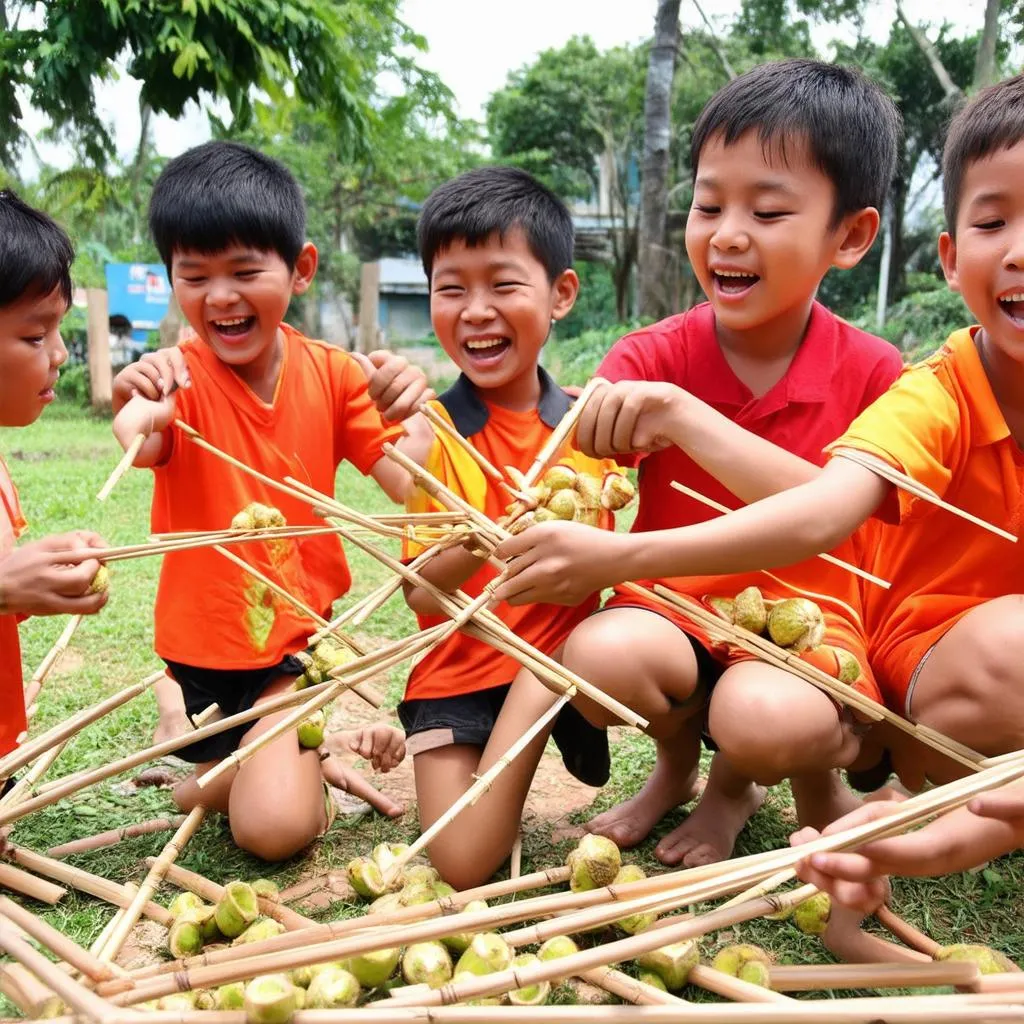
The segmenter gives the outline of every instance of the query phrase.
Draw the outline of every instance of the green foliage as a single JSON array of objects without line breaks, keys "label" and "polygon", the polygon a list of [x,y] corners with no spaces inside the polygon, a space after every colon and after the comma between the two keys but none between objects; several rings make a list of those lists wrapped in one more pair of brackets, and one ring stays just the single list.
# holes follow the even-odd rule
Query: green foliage
[{"label": "green foliage", "polygon": [[567,339],[595,329],[601,329],[615,322],[615,294],[613,285],[605,267],[592,262],[580,261],[574,266],[580,280],[580,290],[572,312],[557,324],[556,333],[559,339]]},{"label": "green foliage", "polygon": [[63,368],[60,373],[55,390],[59,400],[66,405],[84,407],[90,404],[90,382],[87,364],[77,364]]},{"label": "green foliage", "polygon": [[558,336],[550,341],[544,351],[544,363],[558,382],[564,386],[582,386],[592,377],[606,354],[621,337],[638,327],[639,323],[627,324],[611,324],[605,328],[587,330],[571,338]]},{"label": "green foliage", "polygon": [[885,326],[880,334],[903,350],[906,359],[911,362],[921,359],[937,349],[952,332],[976,322],[958,294],[943,286],[924,291],[910,293],[890,309]]}]

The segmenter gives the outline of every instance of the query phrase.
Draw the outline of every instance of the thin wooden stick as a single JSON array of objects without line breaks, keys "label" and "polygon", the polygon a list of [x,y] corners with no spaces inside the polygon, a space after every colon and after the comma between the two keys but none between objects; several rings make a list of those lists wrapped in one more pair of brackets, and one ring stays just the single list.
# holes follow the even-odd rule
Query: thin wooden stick
[{"label": "thin wooden stick", "polygon": [[37,877],[8,864],[0,863],[0,886],[8,889],[49,905],[55,905],[66,894],[67,890]]},{"label": "thin wooden stick", "polygon": [[146,440],[148,435],[144,433],[139,433],[133,439],[110,475],[95,497],[100,502],[105,501],[116,485],[132,466]]},{"label": "thin wooden stick", "polygon": [[568,442],[589,400],[598,389],[610,383],[599,377],[592,377],[570,409],[555,428],[527,471],[524,475],[525,487],[532,486],[548,467],[557,457],[563,445]]},{"label": "thin wooden stick", "polygon": [[217,703],[213,703],[192,718],[193,725],[198,728],[208,723],[221,713],[221,709]]},{"label": "thin wooden stick", "polygon": [[99,955],[102,960],[113,962],[142,912],[143,908],[159,887],[168,868],[174,861],[200,825],[207,809],[201,804],[193,808],[168,842],[149,870],[138,891]]},{"label": "thin wooden stick", "polygon": [[0,808],[6,806],[13,807],[22,802],[34,791],[35,784],[49,769],[63,751],[69,741],[65,741],[52,749],[38,759],[22,777],[0,800]]},{"label": "thin wooden stick", "polygon": [[[816,554],[816,557],[839,567],[884,589],[890,589],[892,584],[888,581],[872,574],[854,564],[824,552]],[[697,501],[724,514],[734,511],[727,506],[673,479],[670,483],[671,487]]]},{"label": "thin wooden stick", "polygon": [[969,986],[975,983],[980,975],[976,963],[947,961],[915,964],[878,963],[783,966],[773,965],[770,969],[770,985],[777,991],[813,991],[954,986]]},{"label": "thin wooden stick", "polygon": [[504,474],[498,469],[480,452],[451,424],[427,403],[423,403],[419,410],[435,429],[441,431],[457,443],[488,477],[499,483],[504,480]]},{"label": "thin wooden stick", "polygon": [[31,678],[24,691],[24,704],[27,709],[31,709],[45,681],[63,656],[72,638],[84,619],[83,615],[72,615],[68,622],[57,640],[43,659]]},{"label": "thin wooden stick", "polygon": [[681,1008],[690,1005],[686,1001],[677,996],[645,983],[611,967],[603,967],[580,973],[580,979],[635,1005],[673,1005]]},{"label": "thin wooden stick", "polygon": [[510,860],[510,877],[515,880],[521,876],[522,857],[523,835],[521,829],[517,835],[511,851]]},{"label": "thin wooden stick", "polygon": [[6,897],[0,895],[0,917],[6,918],[14,923],[30,936],[48,948],[60,959],[66,962],[95,982],[110,980],[115,976],[109,964],[104,963],[67,937],[43,919],[36,916]]},{"label": "thin wooden stick", "polygon": [[58,744],[67,740],[92,723],[141,694],[163,676],[163,670],[152,674],[142,681],[127,688],[99,703],[76,714],[51,728],[32,741],[25,742],[5,757],[0,759],[0,778],[8,777]]},{"label": "thin wooden stick", "polygon": [[875,916],[879,923],[903,943],[912,949],[934,958],[941,948],[941,944],[937,942],[902,918],[895,914],[890,907],[883,905],[876,910]]},{"label": "thin wooden stick", "polygon": [[0,962],[0,992],[29,1019],[51,1018],[64,1012],[65,1008],[61,1000],[26,968],[18,963]]},{"label": "thin wooden stick", "polygon": [[138,886],[133,883],[126,883],[123,888],[127,899],[125,906],[118,907],[94,941],[90,948],[90,953],[98,958],[103,949],[109,941],[111,935],[118,925],[126,908],[134,897],[138,890]]},{"label": "thin wooden stick", "polygon": [[383,874],[385,884],[389,884],[412,858],[428,846],[458,815],[464,809],[476,803],[491,787],[500,774],[539,736],[545,731],[571,699],[573,692],[566,692],[529,727],[497,761],[481,775],[474,782],[445,812],[404,851],[397,857]]},{"label": "thin wooden stick", "polygon": [[176,829],[184,822],[186,816],[181,815],[171,818],[164,817],[151,819],[135,824],[113,829],[56,846],[45,851],[47,856],[57,859],[115,845],[129,838]]},{"label": "thin wooden stick", "polygon": [[777,991],[753,984],[702,964],[697,964],[690,972],[687,981],[705,990],[742,1003],[768,1003],[791,1002],[790,998]]},{"label": "thin wooden stick", "polygon": [[881,459],[855,449],[843,448],[836,450],[835,455],[863,466],[902,490],[930,503],[1004,539],[1016,543],[1018,539],[1015,535],[944,500],[934,491],[886,463]]}]

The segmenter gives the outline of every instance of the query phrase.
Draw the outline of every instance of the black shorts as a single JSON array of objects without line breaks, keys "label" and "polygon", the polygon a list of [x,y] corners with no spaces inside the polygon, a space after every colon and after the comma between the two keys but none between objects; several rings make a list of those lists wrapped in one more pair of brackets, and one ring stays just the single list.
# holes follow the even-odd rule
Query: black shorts
[{"label": "black shorts", "polygon": [[[305,671],[302,663],[292,655],[287,655],[277,664],[263,668],[236,670],[220,670],[192,666],[164,659],[171,675],[181,688],[187,714],[190,719],[216,702],[225,718],[251,709],[269,685],[281,676],[300,676]],[[248,722],[208,737],[176,751],[177,756],[189,762],[199,764],[219,760],[237,749],[245,733],[253,726],[254,722]]]},{"label": "black shorts", "polygon": [[[466,744],[483,747],[488,741],[510,688],[510,683],[475,692],[447,697],[408,700],[400,703],[397,711],[407,737],[407,750],[413,754],[453,744]],[[610,772],[610,754],[606,730],[591,725],[576,708],[569,704],[559,713],[552,731],[552,737],[559,749],[566,769],[584,784],[595,787],[603,786],[608,780]]]}]

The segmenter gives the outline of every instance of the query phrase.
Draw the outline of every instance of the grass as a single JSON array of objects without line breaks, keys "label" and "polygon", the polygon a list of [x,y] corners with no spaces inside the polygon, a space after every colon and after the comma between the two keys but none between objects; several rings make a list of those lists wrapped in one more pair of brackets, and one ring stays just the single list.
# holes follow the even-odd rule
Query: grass
[{"label": "grass", "polygon": [[[129,473],[105,505],[96,504],[95,495],[118,456],[107,421],[78,412],[57,409],[31,428],[0,436],[0,447],[21,492],[31,538],[74,528],[95,528],[112,544],[135,542],[147,535],[151,484],[148,473]],[[103,614],[84,622],[60,670],[45,686],[32,731],[38,731],[144,677],[160,665],[152,650],[152,609],[158,569],[156,559],[136,559],[116,565],[111,599]],[[921,882],[896,880],[895,909],[941,942],[979,942],[992,945],[1018,960],[1024,959],[1024,927],[1018,898],[1024,876],[1024,854],[1017,854],[974,873]],[[416,835],[415,813],[394,822],[374,816],[337,819],[328,836],[305,857],[269,867],[234,848],[224,820],[211,815],[187,847],[178,862],[213,879],[272,877],[282,885],[338,867],[382,840],[411,841]],[[119,777],[17,822],[12,839],[35,850],[174,811],[167,790],[127,788]],[[67,747],[51,776],[99,765],[147,744],[156,722],[155,703],[148,693],[88,728]],[[635,732],[614,743],[612,780],[578,821],[635,793],[649,774],[654,758],[651,742]],[[169,835],[159,834],[126,841],[114,847],[70,859],[80,867],[121,882],[138,881],[145,873],[144,858],[157,854]],[[718,941],[750,940],[770,948],[783,962],[823,962],[830,959],[821,944],[786,924],[761,921],[742,926]],[[788,788],[779,786],[740,838],[738,854],[785,846],[795,823]],[[72,891],[54,908],[30,907],[81,944],[89,945],[112,914],[109,906]],[[63,619],[30,619],[21,628],[26,679],[61,632]],[[384,511],[391,507],[373,483],[347,467],[339,473],[338,494],[363,511]],[[525,838],[524,872],[560,862],[572,843],[553,843],[549,834],[536,830]],[[374,637],[394,640],[415,628],[412,615],[397,598],[367,624]],[[387,571],[357,550],[349,553],[355,586],[346,601],[356,600],[383,581]],[[652,854],[657,839],[683,819],[680,811],[664,820],[652,838],[628,856],[652,873],[660,868]],[[393,707],[402,692],[404,669],[391,673],[387,707]],[[319,913],[325,919],[354,911],[340,902]],[[0,999],[0,1017],[10,1009]]]}]

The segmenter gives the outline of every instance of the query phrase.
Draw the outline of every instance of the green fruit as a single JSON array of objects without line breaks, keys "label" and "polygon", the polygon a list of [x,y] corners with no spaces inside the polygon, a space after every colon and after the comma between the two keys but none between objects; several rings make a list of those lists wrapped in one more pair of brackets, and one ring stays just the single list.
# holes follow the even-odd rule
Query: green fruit
[{"label": "green fruit", "polygon": [[[617,926],[628,934],[635,934],[650,926],[658,917],[657,913],[651,912],[632,914],[616,922]],[[615,877],[613,884],[623,884],[638,881],[646,878],[645,872],[637,865],[623,865]]]},{"label": "green fruit", "polygon": [[368,952],[343,961],[343,968],[353,975],[364,988],[375,988],[381,985],[393,975],[399,962],[401,952],[399,947]]},{"label": "green fruit", "polygon": [[277,921],[266,917],[261,917],[255,921],[240,935],[234,939],[233,945],[239,945],[257,942],[275,937],[285,931],[284,926]]},{"label": "green fruit", "polygon": [[688,940],[665,946],[642,955],[636,961],[641,968],[652,971],[660,976],[670,992],[684,987],[693,967],[699,963],[700,955],[696,941]]},{"label": "green fruit", "polygon": [[546,940],[540,947],[538,951],[538,958],[542,961],[557,959],[575,954],[580,950],[577,945],[569,936],[561,935]]},{"label": "green fruit", "polygon": [[834,646],[830,646],[836,659],[838,670],[837,678],[842,682],[853,685],[861,675],[861,667],[857,657],[847,650]]},{"label": "green fruit", "polygon": [[572,490],[565,489],[556,491],[549,498],[546,508],[556,519],[570,521],[575,518],[578,506],[576,495]]},{"label": "green fruit", "polygon": [[975,963],[982,975],[992,974],[1007,973],[1015,970],[1015,965],[1005,955],[984,945],[956,944],[950,946],[942,947],[934,956],[935,961],[954,961]]},{"label": "green fruit", "polygon": [[618,511],[630,504],[636,493],[635,488],[629,479],[621,474],[615,473],[609,473],[604,479],[601,491],[601,506],[610,511]]},{"label": "green fruit", "polygon": [[462,954],[455,969],[455,973],[470,973],[476,975],[484,975],[507,969],[512,963],[512,951],[503,938],[495,932],[474,935],[468,947]]},{"label": "green fruit", "polygon": [[316,749],[323,743],[326,720],[326,716],[324,710],[319,710],[299,724],[297,728],[297,735],[300,746],[306,749]]},{"label": "green fruit", "polygon": [[360,995],[360,984],[356,977],[348,971],[333,965],[328,965],[315,974],[306,991],[305,1005],[312,1009],[329,1009],[355,1007]]},{"label": "green fruit", "polygon": [[736,978],[766,987],[770,987],[769,967],[772,961],[770,956],[764,949],[752,944],[734,944],[722,948],[713,959],[711,966],[716,970]]},{"label": "green fruit", "polygon": [[297,689],[303,689],[308,685],[317,685],[323,682],[323,675],[321,670],[310,653],[304,650],[300,650],[293,656],[303,665],[304,675],[297,678],[295,685]]},{"label": "green fruit", "polygon": [[432,885],[432,889],[435,899],[443,899],[455,895],[457,891],[453,886],[443,881],[438,881]]},{"label": "green fruit", "polygon": [[177,920],[181,922],[188,921],[194,923],[200,928],[204,944],[217,940],[221,937],[217,924],[215,906],[202,905],[198,907],[187,908],[179,914]]},{"label": "green fruit", "polygon": [[245,987],[243,983],[239,981],[220,986],[216,991],[217,1010],[233,1010],[242,1009],[244,1005],[244,993]]},{"label": "green fruit", "polygon": [[[461,955],[468,947],[473,937],[473,933],[463,932],[441,937],[441,940],[448,949],[457,954]],[[471,913],[487,909],[488,905],[484,900],[471,900],[463,907],[461,913]]]},{"label": "green fruit", "polygon": [[769,965],[759,961],[750,961],[742,966],[737,976],[739,980],[767,989],[771,989],[771,974]]},{"label": "green fruit", "polygon": [[180,918],[172,923],[168,935],[168,947],[173,959],[183,959],[198,954],[203,946],[203,938],[200,924],[194,921]]},{"label": "green fruit", "polygon": [[294,968],[289,972],[289,977],[293,984],[304,989],[308,987],[315,973],[313,967],[308,965]]},{"label": "green fruit", "polygon": [[204,907],[206,903],[197,895],[189,891],[184,891],[175,896],[168,906],[168,911],[173,917],[177,917],[186,910],[192,910]]},{"label": "green fruit", "polygon": [[809,935],[822,935],[827,929],[831,911],[831,899],[827,893],[819,892],[807,900],[796,906],[793,915],[793,921],[802,932]]},{"label": "green fruit", "polygon": [[404,871],[402,877],[403,888],[407,888],[413,885],[427,884],[432,886],[441,881],[440,876],[436,869],[431,866],[419,864],[407,867]]},{"label": "green fruit", "polygon": [[772,641],[780,646],[798,652],[818,647],[824,638],[825,626],[824,618],[820,608],[816,603],[806,598],[799,597],[778,601],[773,604],[768,615],[767,628]]},{"label": "green fruit", "polygon": [[433,885],[421,883],[408,886],[402,889],[400,895],[400,904],[405,907],[433,902],[436,898]]},{"label": "green fruit", "polygon": [[365,898],[374,899],[383,895],[387,888],[384,883],[381,870],[377,863],[369,857],[362,856],[354,859],[347,865],[347,872],[349,881],[356,893]]},{"label": "green fruit", "polygon": [[357,656],[348,646],[335,637],[331,636],[326,636],[319,641],[312,652],[313,660],[323,677],[327,678],[333,671],[355,660]]},{"label": "green fruit", "polygon": [[587,891],[609,885],[614,881],[621,867],[621,856],[618,848],[613,841],[605,837],[587,833],[581,840],[577,848],[570,853],[566,863],[571,871],[570,886],[573,892]]},{"label": "green fruit", "polygon": [[[550,992],[550,982],[544,981],[508,993],[508,1002],[515,1006],[536,1006],[545,1004]],[[524,953],[515,957],[512,964],[516,967],[527,967],[532,966],[540,962],[536,954]]]},{"label": "green fruit", "polygon": [[196,1008],[194,993],[190,992],[176,992],[163,997],[158,1001],[158,1009],[168,1011],[190,1011]]},{"label": "green fruit", "polygon": [[271,900],[273,902],[278,902],[280,897],[280,890],[276,883],[268,879],[260,878],[251,883],[253,890],[259,898]]},{"label": "green fruit", "polygon": [[110,573],[106,565],[101,564],[94,576],[86,592],[86,595],[91,595],[99,593],[105,593],[109,591],[110,577]]},{"label": "green fruit", "polygon": [[754,633],[759,634],[763,632],[767,626],[768,614],[763,596],[758,588],[754,586],[750,586],[741,591],[735,598],[733,614],[733,620],[735,624]]},{"label": "green fruit", "polygon": [[451,980],[453,973],[453,964],[447,948],[440,942],[428,941],[411,945],[406,949],[401,961],[402,976],[409,985],[426,984],[433,988],[437,988]]},{"label": "green fruit", "polygon": [[394,892],[389,892],[375,899],[367,908],[367,914],[388,913],[402,908],[401,897],[400,893]]},{"label": "green fruit", "polygon": [[288,1024],[297,1007],[297,990],[285,974],[271,974],[255,978],[246,985],[244,993],[244,1007],[248,1024]]},{"label": "green fruit", "polygon": [[637,979],[642,983],[663,992],[667,992],[668,990],[661,976],[651,971],[641,971]]},{"label": "green fruit", "polygon": [[713,596],[705,597],[706,603],[723,619],[727,622],[734,623],[735,603],[733,599]]},{"label": "green fruit", "polygon": [[228,883],[215,907],[215,919],[217,927],[226,938],[234,938],[241,934],[259,915],[258,901],[255,892],[246,882],[233,881]]},{"label": "green fruit", "polygon": [[578,474],[572,467],[565,465],[557,465],[548,469],[542,477],[542,483],[552,492],[573,488]]}]

